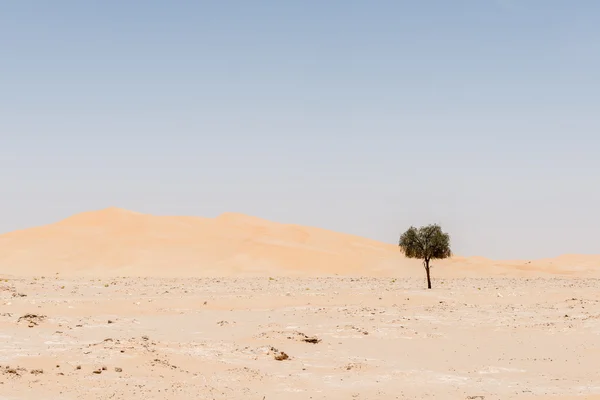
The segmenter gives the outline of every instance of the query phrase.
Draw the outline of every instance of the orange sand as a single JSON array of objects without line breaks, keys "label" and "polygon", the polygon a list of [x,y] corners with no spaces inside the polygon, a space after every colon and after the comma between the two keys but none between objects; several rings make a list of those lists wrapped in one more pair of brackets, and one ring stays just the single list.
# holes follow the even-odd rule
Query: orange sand
[{"label": "orange sand", "polygon": [[[79,214],[54,224],[0,235],[0,273],[19,276],[60,273],[67,275],[114,276],[310,276],[337,275],[390,276],[421,276],[422,272],[419,260],[409,260],[401,255],[397,246],[355,236],[309,227],[276,223],[244,215],[228,213],[215,218],[152,216],[115,208]],[[566,255],[557,258],[531,261],[495,261],[479,257],[458,257],[434,263],[433,277],[513,276],[532,276],[553,274],[585,276],[597,276],[600,256]]]}]

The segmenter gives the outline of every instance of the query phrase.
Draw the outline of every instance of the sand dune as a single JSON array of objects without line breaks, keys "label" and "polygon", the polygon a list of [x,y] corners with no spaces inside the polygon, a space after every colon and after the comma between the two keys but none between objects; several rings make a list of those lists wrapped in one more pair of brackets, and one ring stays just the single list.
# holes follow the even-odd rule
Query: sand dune
[{"label": "sand dune", "polygon": [[[420,261],[405,259],[396,246],[359,237],[310,227],[277,223],[240,214],[229,213],[213,218],[157,216],[143,214],[116,208],[78,214],[57,223],[0,235],[0,273],[15,275],[45,274],[144,276],[210,276],[295,275],[304,276],[327,275],[405,276],[421,276]],[[569,255],[551,259],[532,261],[495,261],[479,257],[456,257],[434,263],[436,277],[541,274],[564,274],[591,275],[600,263],[600,256]]]}]

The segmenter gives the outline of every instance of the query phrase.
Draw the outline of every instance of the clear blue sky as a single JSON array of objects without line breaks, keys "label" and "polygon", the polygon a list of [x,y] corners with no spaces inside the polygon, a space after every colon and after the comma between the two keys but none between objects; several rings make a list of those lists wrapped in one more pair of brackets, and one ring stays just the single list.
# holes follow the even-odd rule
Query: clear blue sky
[{"label": "clear blue sky", "polygon": [[49,223],[81,211],[117,206],[146,213],[213,216],[231,210],[278,221],[323,227],[394,243],[407,226],[438,222],[452,234],[455,253],[500,258],[535,258],[568,253],[600,253],[600,1],[516,0],[330,1],[33,1],[21,0],[0,2],[0,232]]}]

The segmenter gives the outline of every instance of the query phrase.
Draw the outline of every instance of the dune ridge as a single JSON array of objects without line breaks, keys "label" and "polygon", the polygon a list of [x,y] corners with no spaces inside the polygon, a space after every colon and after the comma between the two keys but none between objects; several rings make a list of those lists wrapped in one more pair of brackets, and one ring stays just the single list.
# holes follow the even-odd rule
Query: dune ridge
[{"label": "dune ridge", "polygon": [[[112,207],[103,210],[80,213],[53,224],[7,233],[0,236],[0,273],[11,275],[29,275],[58,273],[67,275],[132,276],[318,276],[345,275],[378,276],[421,276],[420,261],[406,259],[400,252],[397,246],[360,237],[312,227],[278,223],[242,214],[226,213],[214,218],[171,216],[155,216]],[[456,257],[434,263],[434,277],[505,275],[510,276],[559,274],[563,275],[596,276],[600,260],[600,255],[565,255],[556,258],[527,261],[495,261],[480,257]]]}]

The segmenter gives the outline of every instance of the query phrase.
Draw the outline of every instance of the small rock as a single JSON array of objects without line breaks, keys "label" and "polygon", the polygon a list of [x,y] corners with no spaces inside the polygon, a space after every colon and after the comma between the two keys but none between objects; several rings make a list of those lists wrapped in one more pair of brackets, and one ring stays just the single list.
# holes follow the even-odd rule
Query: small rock
[{"label": "small rock", "polygon": [[122,368],[119,367],[115,367],[115,372],[121,373],[122,372]]},{"label": "small rock", "polygon": [[19,318],[17,322],[19,323],[23,320],[28,323],[29,328],[36,326],[47,318],[45,315],[29,314],[25,314]]}]

